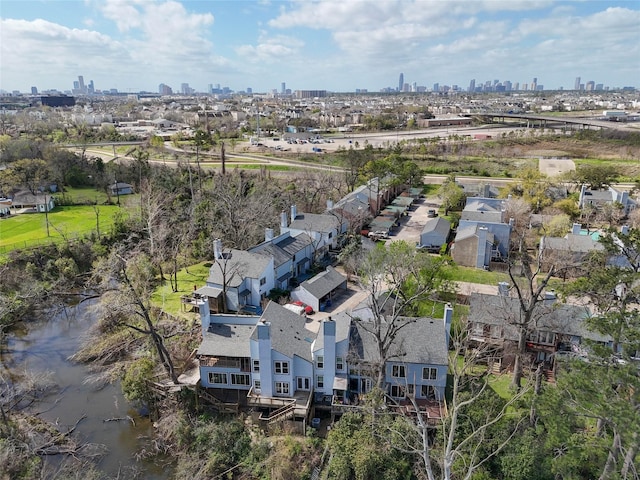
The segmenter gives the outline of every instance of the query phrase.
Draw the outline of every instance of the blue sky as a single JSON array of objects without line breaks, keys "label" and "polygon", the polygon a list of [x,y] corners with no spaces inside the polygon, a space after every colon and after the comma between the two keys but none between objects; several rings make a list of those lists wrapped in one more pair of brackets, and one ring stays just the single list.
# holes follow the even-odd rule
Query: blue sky
[{"label": "blue sky", "polygon": [[178,91],[182,82],[204,92],[209,84],[219,84],[237,91],[252,87],[255,93],[279,89],[283,81],[289,88],[352,91],[358,88],[373,91],[397,86],[400,71],[406,82],[431,87],[436,83],[467,87],[473,77],[477,84],[490,80],[530,83],[534,77],[547,88],[573,88],[576,76],[612,87],[632,85],[640,88],[640,1],[465,0],[322,0],[316,1],[230,0],[0,0],[0,90],[28,92],[32,86],[44,89],[70,90],[78,75],[94,81],[96,89],[117,88],[121,92],[156,91],[161,82]]}]

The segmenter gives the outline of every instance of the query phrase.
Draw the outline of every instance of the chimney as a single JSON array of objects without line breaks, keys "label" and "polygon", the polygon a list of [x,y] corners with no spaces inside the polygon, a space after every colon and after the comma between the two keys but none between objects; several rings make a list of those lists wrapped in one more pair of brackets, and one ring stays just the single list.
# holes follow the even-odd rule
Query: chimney
[{"label": "chimney", "polygon": [[294,222],[297,216],[297,209],[296,205],[291,205],[290,210],[291,208],[291,222]]},{"label": "chimney", "polygon": [[544,305],[551,305],[556,301],[557,297],[555,291],[551,290],[550,291],[546,291],[544,294],[544,299],[543,301]]},{"label": "chimney", "polygon": [[509,296],[509,283],[505,282],[498,282],[498,292],[500,296],[505,296],[505,297]]},{"label": "chimney", "polygon": [[486,264],[485,262],[486,256],[486,251],[488,228],[482,226],[477,229],[478,244],[477,247],[476,268],[485,268]]},{"label": "chimney", "polygon": [[579,235],[581,230],[582,226],[580,223],[573,223],[572,230],[572,232],[571,233],[575,235]]},{"label": "chimney", "polygon": [[621,232],[619,232],[623,235],[628,235],[629,233],[629,226],[627,225],[623,225],[621,228]]},{"label": "chimney", "polygon": [[324,358],[323,374],[325,378],[325,385],[324,393],[332,393],[332,389],[336,373],[336,323],[329,317],[322,322],[322,331],[324,339],[324,346],[323,350]]},{"label": "chimney", "polygon": [[448,350],[450,339],[452,321],[453,309],[451,303],[446,303],[444,311],[444,317],[443,317],[445,329],[446,339],[446,345]]},{"label": "chimney", "polygon": [[274,236],[274,230],[271,228],[265,228],[265,242],[268,242],[273,240]]},{"label": "chimney", "polygon": [[584,183],[581,187],[579,198],[579,206],[581,209],[584,205],[584,199],[586,192],[586,186]]},{"label": "chimney", "polygon": [[213,241],[214,247],[214,260],[218,260],[223,258],[222,249],[222,243],[221,239],[216,239]]},{"label": "chimney", "polygon": [[202,295],[196,302],[199,308],[200,318],[201,319],[202,331],[203,336],[209,330],[210,322],[210,316],[209,297],[206,295]]},{"label": "chimney", "polygon": [[287,217],[287,213],[284,211],[282,211],[280,215],[280,227],[282,228],[286,228],[288,225]]},{"label": "chimney", "polygon": [[[274,390],[273,386],[274,382],[270,381],[273,376],[272,340],[270,333],[270,323],[261,319],[256,326],[258,344],[257,347],[257,357],[260,367],[260,372],[252,374],[255,379],[257,375],[261,380],[261,394],[269,397],[273,396]],[[254,352],[252,351],[251,359],[255,360]]]},{"label": "chimney", "polygon": [[333,200],[329,199],[327,199],[326,205],[327,211],[333,210],[334,204]]}]

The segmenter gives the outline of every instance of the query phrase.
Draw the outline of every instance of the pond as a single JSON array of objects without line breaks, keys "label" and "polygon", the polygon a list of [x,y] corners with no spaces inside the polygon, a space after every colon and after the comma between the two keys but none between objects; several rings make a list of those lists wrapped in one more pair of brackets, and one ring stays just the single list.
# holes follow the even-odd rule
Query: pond
[{"label": "pond", "polygon": [[[87,366],[71,362],[67,359],[75,353],[88,335],[94,320],[90,307],[90,301],[80,305],[71,307],[47,321],[31,323],[24,329],[7,333],[5,346],[0,352],[0,367],[4,376],[19,382],[24,371],[39,373],[50,372],[55,388],[30,408],[30,412],[39,412],[39,417],[58,426],[59,430],[65,432],[71,428],[80,420],[74,433],[79,441],[104,445],[106,452],[99,460],[98,469],[110,478],[132,478],[136,471],[142,478],[162,480],[170,478],[170,460],[158,457],[148,460],[136,461],[136,454],[153,434],[153,426],[148,418],[140,416],[122,395],[119,382],[98,387],[86,380],[91,376]],[[44,461],[54,463],[57,459],[49,457]],[[104,421],[123,418],[127,420]]]}]

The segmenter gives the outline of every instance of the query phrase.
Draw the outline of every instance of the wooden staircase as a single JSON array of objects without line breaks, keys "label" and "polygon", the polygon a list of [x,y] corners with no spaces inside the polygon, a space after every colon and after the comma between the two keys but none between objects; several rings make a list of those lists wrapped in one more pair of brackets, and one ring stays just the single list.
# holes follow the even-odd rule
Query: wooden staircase
[{"label": "wooden staircase", "polygon": [[269,426],[270,425],[275,424],[273,423],[284,421],[294,417],[296,405],[296,401],[292,399],[292,401],[271,413],[271,414],[265,417],[261,415],[258,419],[266,421]]},{"label": "wooden staircase", "polygon": [[239,409],[238,404],[234,403],[225,403],[201,388],[197,388],[196,392],[199,398],[209,403],[221,413],[238,413]]}]

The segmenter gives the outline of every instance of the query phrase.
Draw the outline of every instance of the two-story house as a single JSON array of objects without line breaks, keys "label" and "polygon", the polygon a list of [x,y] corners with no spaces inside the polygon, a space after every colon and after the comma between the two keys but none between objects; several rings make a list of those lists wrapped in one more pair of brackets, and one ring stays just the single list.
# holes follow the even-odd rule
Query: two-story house
[{"label": "two-story house", "polygon": [[349,225],[346,219],[338,215],[330,214],[322,214],[298,213],[296,205],[291,205],[290,223],[288,220],[286,213],[282,211],[280,229],[282,233],[290,233],[293,237],[304,233],[311,239],[314,252],[314,260],[318,261],[328,254],[329,250],[337,249],[343,235],[346,234]]},{"label": "two-story house", "polygon": [[460,265],[481,268],[488,267],[491,260],[508,259],[512,221],[505,222],[504,215],[505,208],[504,200],[500,199],[477,197],[469,197],[461,214],[457,232],[451,251],[452,258]]},{"label": "two-story house", "polygon": [[293,236],[290,231],[285,231],[275,238],[273,229],[267,228],[265,231],[265,241],[249,249],[248,252],[253,253],[257,253],[273,257],[275,270],[274,274],[275,282],[275,288],[287,290],[291,287],[290,282],[292,278],[296,278],[306,273],[312,264],[314,251],[312,239],[305,233],[301,233]]},{"label": "two-story house", "polygon": [[[584,339],[607,344],[611,344],[611,338],[587,329],[585,322],[592,314],[587,307],[556,302],[554,292],[547,292],[544,299],[536,305],[530,324],[526,326],[527,341],[526,346],[528,365],[533,366],[543,363],[543,369],[550,379],[555,371],[557,354],[566,352],[581,353],[584,348]],[[513,366],[518,340],[518,324],[523,321],[519,298],[509,296],[508,285],[503,283],[499,287],[500,295],[473,293],[470,298],[469,327],[469,339],[472,345],[485,350],[487,354],[501,370],[510,370]]]},{"label": "two-story house", "polygon": [[[308,327],[305,316],[295,314],[273,301],[268,304],[261,316],[251,315],[213,315],[209,313],[208,298],[202,297],[200,312],[204,339],[196,353],[200,363],[200,384],[222,401],[236,398],[237,402],[262,410],[264,420],[275,421],[289,418],[306,419],[317,405],[334,405],[339,409],[332,413],[341,413],[340,406],[356,404],[361,394],[367,393],[373,384],[370,365],[377,361],[375,340],[349,312],[343,312],[323,320],[316,329]],[[432,419],[442,417],[448,360],[447,350],[452,310],[448,305],[443,320],[425,318],[408,319],[393,344],[390,357],[385,364],[385,381],[383,386],[395,407],[407,406],[410,395]]]},{"label": "two-story house", "polygon": [[259,313],[266,297],[275,285],[275,276],[274,257],[258,253],[234,249],[224,249],[220,239],[215,239],[214,244],[214,258],[205,287],[194,292],[198,295],[205,295],[211,298],[209,301],[221,306],[221,311],[255,311]]}]

